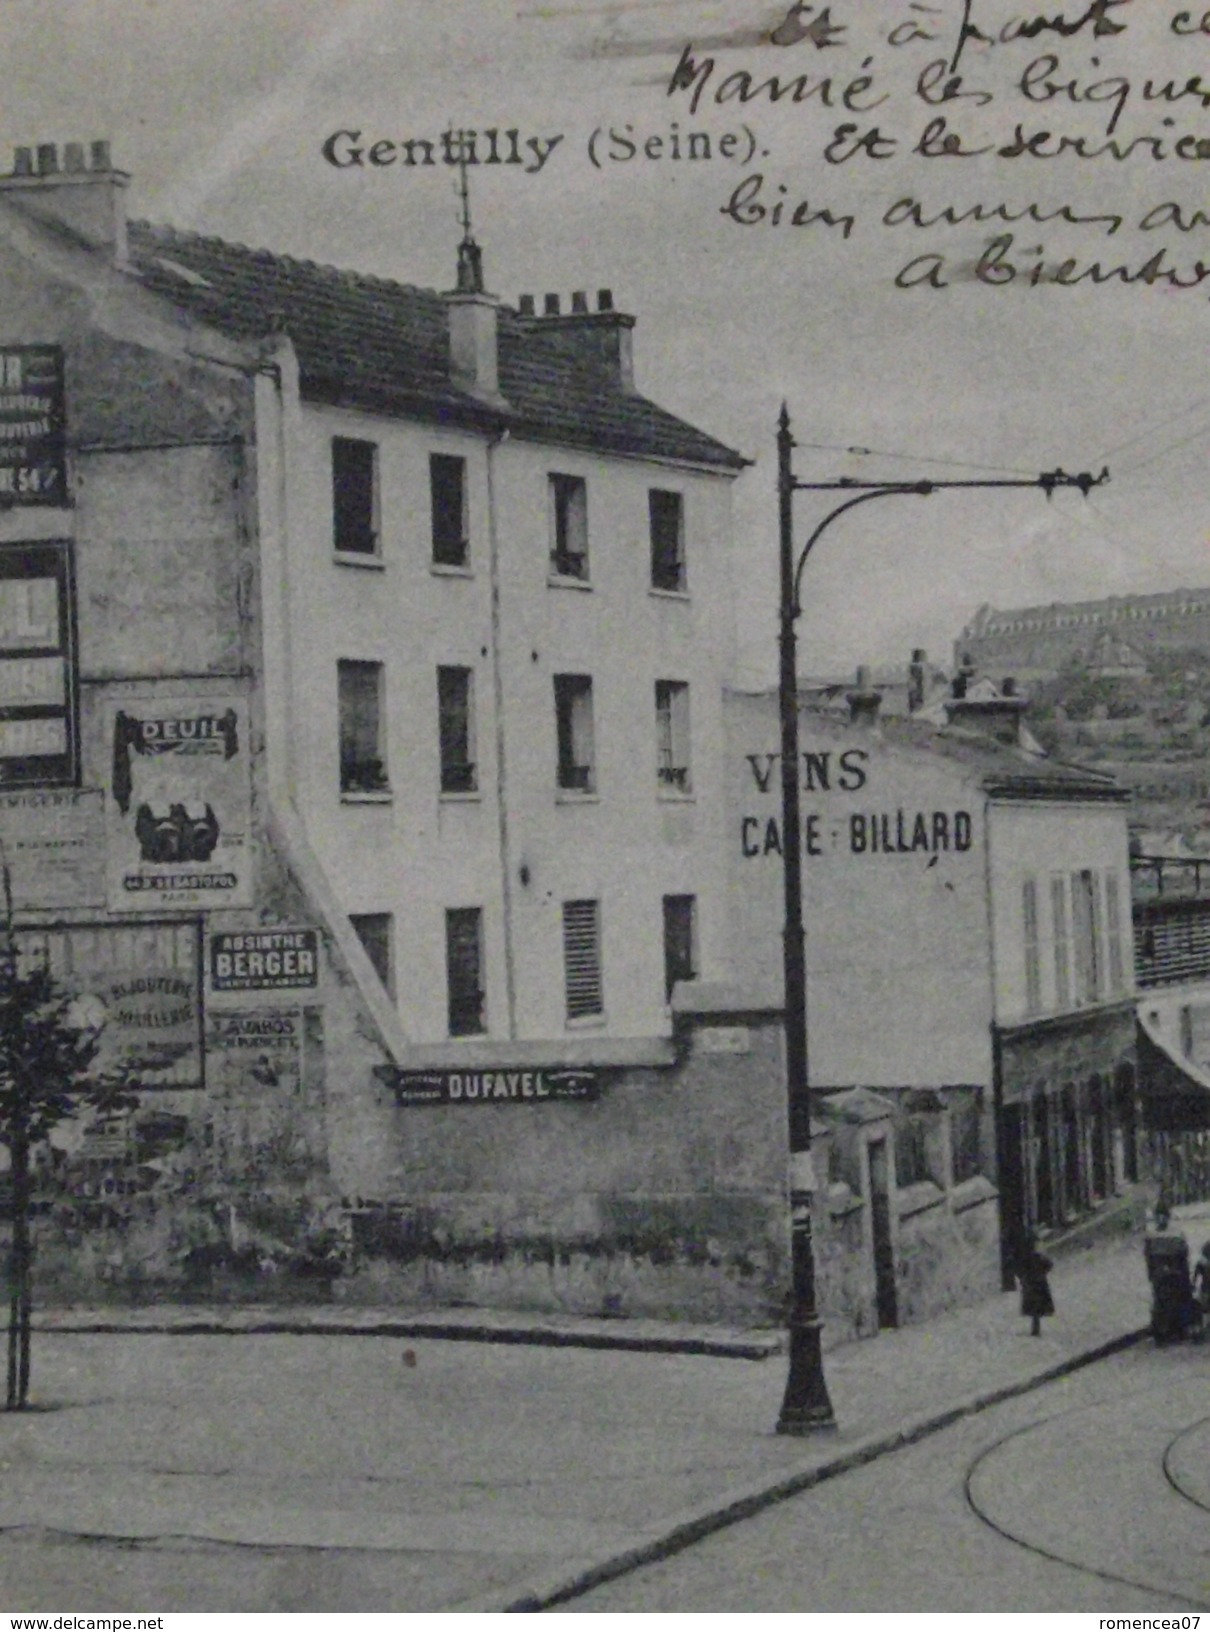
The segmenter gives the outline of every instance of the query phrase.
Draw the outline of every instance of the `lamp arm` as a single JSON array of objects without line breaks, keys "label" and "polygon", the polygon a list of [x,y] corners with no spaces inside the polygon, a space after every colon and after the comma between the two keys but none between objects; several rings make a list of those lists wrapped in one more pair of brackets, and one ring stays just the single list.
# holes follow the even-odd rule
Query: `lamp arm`
[{"label": "lamp arm", "polygon": [[874,488],[849,498],[826,515],[816,527],[803,547],[793,576],[792,617],[797,618],[801,612],[800,593],[801,579],[807,559],[815,545],[830,525],[846,512],[867,501],[883,497],[905,494],[918,494],[924,497],[934,491],[933,485],[928,483],[914,483]]}]

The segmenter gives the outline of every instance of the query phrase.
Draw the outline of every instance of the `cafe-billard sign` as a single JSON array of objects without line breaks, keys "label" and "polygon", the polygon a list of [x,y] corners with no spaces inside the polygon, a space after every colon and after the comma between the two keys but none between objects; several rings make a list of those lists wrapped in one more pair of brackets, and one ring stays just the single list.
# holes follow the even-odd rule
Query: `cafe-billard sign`
[{"label": "cafe-billard sign", "polygon": [[48,345],[0,347],[0,506],[63,506],[67,503],[66,480],[63,357],[60,347]]},{"label": "cafe-billard sign", "polygon": [[594,1100],[598,1098],[598,1078],[596,1072],[573,1069],[535,1069],[472,1069],[417,1071],[401,1071],[395,1074],[392,1083],[397,1102],[402,1106],[449,1104],[478,1105],[493,1103],[530,1104],[560,1100]]}]

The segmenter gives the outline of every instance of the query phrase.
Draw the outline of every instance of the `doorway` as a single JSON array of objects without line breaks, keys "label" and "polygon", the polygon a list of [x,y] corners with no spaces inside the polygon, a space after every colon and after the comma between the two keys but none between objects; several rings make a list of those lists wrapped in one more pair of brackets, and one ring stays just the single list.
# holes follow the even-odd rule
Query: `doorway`
[{"label": "doorway", "polygon": [[872,1244],[878,1329],[896,1328],[898,1324],[897,1295],[891,1222],[890,1167],[886,1138],[882,1138],[868,1142]]}]

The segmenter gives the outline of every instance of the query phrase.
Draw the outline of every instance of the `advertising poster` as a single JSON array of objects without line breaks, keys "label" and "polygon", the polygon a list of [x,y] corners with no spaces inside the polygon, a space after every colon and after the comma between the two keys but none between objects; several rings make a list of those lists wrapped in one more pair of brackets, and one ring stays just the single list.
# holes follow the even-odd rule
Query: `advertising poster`
[{"label": "advertising poster", "polygon": [[110,706],[108,739],[113,755],[107,802],[107,866],[109,906],[117,911],[146,912],[165,907],[197,908],[246,905],[251,897],[250,792],[247,710],[242,699],[185,699]]},{"label": "advertising poster", "polygon": [[100,791],[63,788],[0,792],[0,837],[9,866],[15,908],[75,908],[105,904],[103,795]]},{"label": "advertising poster", "polygon": [[64,405],[64,370],[62,349],[52,345],[1,345],[0,350],[0,506],[64,506],[67,502]]}]

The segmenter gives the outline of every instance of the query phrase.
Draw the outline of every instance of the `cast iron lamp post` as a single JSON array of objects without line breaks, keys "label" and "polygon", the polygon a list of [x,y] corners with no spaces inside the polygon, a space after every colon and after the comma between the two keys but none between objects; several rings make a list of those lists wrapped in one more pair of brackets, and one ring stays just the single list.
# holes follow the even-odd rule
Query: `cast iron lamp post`
[{"label": "cast iron lamp post", "polygon": [[[784,1000],[789,1154],[792,1296],[789,1320],[789,1371],[777,1432],[801,1435],[836,1427],[824,1374],[816,1300],[811,1201],[816,1187],[812,1165],[807,1027],[807,986],[803,900],[796,625],[801,609],[799,587],[807,558],[826,529],[844,513],[872,499],[902,495],[927,496],[940,490],[1039,487],[1049,497],[1057,487],[1077,487],[1084,495],[1108,478],[1107,468],[1097,479],[1086,473],[1072,476],[1059,469],[1034,478],[880,483],[843,479],[820,483],[796,482],[792,467],[793,441],[788,410],[783,402],[777,435],[780,559],[779,709],[781,733],[782,845],[784,865]],[[793,536],[793,496],[796,491],[846,492],[850,495],[818,523],[796,560]]]}]

